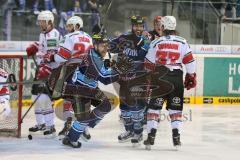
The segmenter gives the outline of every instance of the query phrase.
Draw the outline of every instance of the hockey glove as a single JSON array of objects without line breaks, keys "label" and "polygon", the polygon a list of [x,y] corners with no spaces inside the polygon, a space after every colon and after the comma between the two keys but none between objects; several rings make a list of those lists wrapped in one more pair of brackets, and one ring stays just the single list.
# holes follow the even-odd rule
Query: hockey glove
[{"label": "hockey glove", "polygon": [[39,44],[36,42],[35,42],[31,44],[26,48],[27,55],[28,57],[36,55],[37,51],[38,53]]},{"label": "hockey glove", "polygon": [[39,67],[39,68],[36,78],[37,76],[37,80],[46,78],[51,74],[52,70],[50,67],[45,64],[41,64]]},{"label": "hockey glove", "polygon": [[187,73],[185,77],[184,87],[188,90],[192,89],[190,88],[195,88],[196,86],[196,82],[197,84],[196,79],[196,73],[191,74]]},{"label": "hockey glove", "polygon": [[113,68],[120,74],[125,74],[129,72],[129,71],[133,66],[133,62],[130,58],[125,55],[121,54],[123,55],[119,55],[119,56],[116,63],[114,64]]},{"label": "hockey glove", "polygon": [[10,88],[12,91],[16,91],[17,89],[17,84],[15,84],[16,82],[16,78],[14,74],[9,74],[8,78],[8,82],[12,83],[10,84]]}]

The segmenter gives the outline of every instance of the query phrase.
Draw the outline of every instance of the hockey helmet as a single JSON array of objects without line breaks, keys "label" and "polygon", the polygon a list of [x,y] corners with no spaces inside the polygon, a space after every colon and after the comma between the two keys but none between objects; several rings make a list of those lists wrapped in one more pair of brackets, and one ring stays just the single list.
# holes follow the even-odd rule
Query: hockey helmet
[{"label": "hockey helmet", "polygon": [[81,17],[77,16],[73,16],[71,17],[67,20],[66,26],[67,25],[68,25],[72,24],[74,27],[75,30],[76,28],[77,23],[80,27],[81,29],[83,26],[83,21]]},{"label": "hockey helmet", "polygon": [[164,30],[175,30],[176,28],[176,18],[173,16],[165,16],[161,18],[161,23],[164,28]]},{"label": "hockey helmet", "polygon": [[54,16],[52,12],[47,10],[45,11],[41,11],[38,16],[37,19],[38,21],[43,20],[45,20],[47,22],[51,21],[53,24],[54,20]]},{"label": "hockey helmet", "polygon": [[109,42],[109,40],[105,34],[99,33],[98,34],[94,34],[92,37],[93,41],[94,44],[105,43]]},{"label": "hockey helmet", "polygon": [[155,16],[154,19],[154,23],[161,22],[162,16]]},{"label": "hockey helmet", "polygon": [[132,25],[139,24],[144,24],[145,22],[144,18],[138,15],[134,16],[131,16],[131,23]]}]

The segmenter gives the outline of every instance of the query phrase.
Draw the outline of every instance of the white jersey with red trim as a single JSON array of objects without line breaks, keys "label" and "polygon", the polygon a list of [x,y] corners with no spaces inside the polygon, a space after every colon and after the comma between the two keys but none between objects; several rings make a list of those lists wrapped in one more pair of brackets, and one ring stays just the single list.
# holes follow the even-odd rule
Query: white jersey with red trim
[{"label": "white jersey with red trim", "polygon": [[[37,59],[38,64],[44,63],[43,62],[42,63],[43,57],[48,51],[52,51],[56,53],[59,47],[59,43],[61,39],[61,36],[59,32],[55,28],[50,31],[51,32],[45,33],[40,33],[39,40],[39,51],[36,53]],[[57,63],[52,62],[47,65],[52,68],[56,68],[58,66]]]},{"label": "white jersey with red trim", "polygon": [[195,71],[195,61],[192,54],[192,50],[191,50],[189,45],[185,39],[179,36],[172,35],[170,36],[163,36],[151,42],[150,47],[146,56],[145,65],[147,69],[152,69],[152,64],[160,65],[164,65],[170,69],[171,71],[175,69],[179,69],[182,70],[182,64],[184,64],[186,68],[187,73],[194,73]]},{"label": "white jersey with red trim", "polygon": [[82,31],[75,31],[75,32],[67,34],[60,43],[60,46],[58,52],[54,57],[55,62],[65,62],[71,58],[77,58],[81,55],[87,53],[89,49],[93,48],[93,44],[91,36],[86,33]]},{"label": "white jersey with red trim", "polygon": [[[6,84],[0,84],[0,98],[4,96],[4,97],[9,99],[9,92],[8,85]],[[7,73],[4,69],[0,68],[0,83],[3,82],[1,83],[7,82],[8,76],[9,75],[8,72]]]}]

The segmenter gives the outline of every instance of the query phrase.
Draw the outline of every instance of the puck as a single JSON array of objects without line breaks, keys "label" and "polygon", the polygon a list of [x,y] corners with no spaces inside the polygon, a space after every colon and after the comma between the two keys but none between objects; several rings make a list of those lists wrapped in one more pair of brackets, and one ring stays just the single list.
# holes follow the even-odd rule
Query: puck
[{"label": "puck", "polygon": [[28,135],[28,139],[31,140],[32,140],[32,135]]}]

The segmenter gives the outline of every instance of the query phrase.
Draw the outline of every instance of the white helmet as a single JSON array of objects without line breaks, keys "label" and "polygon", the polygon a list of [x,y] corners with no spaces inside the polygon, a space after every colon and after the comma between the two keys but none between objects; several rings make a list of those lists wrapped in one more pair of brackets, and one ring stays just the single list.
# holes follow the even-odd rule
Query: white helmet
[{"label": "white helmet", "polygon": [[67,20],[66,25],[72,24],[74,27],[74,31],[76,29],[76,25],[79,24],[81,29],[83,26],[83,21],[81,17],[77,16],[73,16],[71,17]]},{"label": "white helmet", "polygon": [[40,20],[44,20],[48,22],[49,21],[51,21],[53,24],[54,20],[54,16],[52,12],[47,10],[45,11],[41,11],[38,16],[37,18],[38,22]]},{"label": "white helmet", "polygon": [[165,16],[161,19],[161,23],[164,28],[164,30],[175,30],[176,28],[176,18],[173,16]]}]

